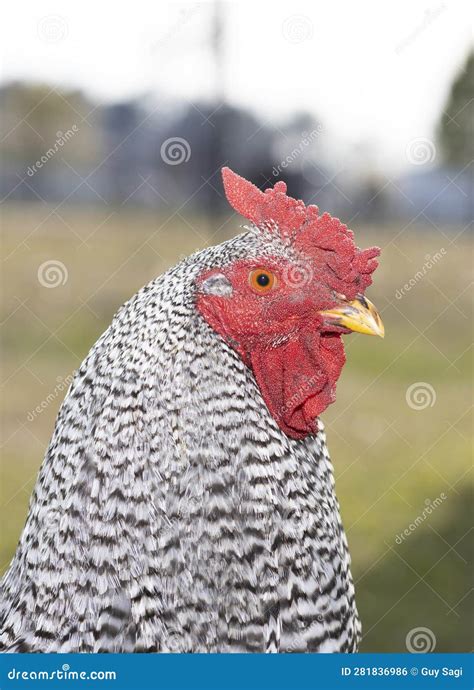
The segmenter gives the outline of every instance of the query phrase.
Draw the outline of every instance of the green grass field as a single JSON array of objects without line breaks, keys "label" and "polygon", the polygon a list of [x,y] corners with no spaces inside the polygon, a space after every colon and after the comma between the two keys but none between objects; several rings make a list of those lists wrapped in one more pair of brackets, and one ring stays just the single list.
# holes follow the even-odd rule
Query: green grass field
[{"label": "green grass field", "polygon": [[[384,248],[381,264],[368,295],[381,311],[386,329],[385,341],[354,334],[346,338],[347,363],[339,383],[337,401],[324,415],[331,455],[335,468],[338,495],[351,549],[359,607],[364,629],[363,651],[406,651],[406,635],[415,628],[429,628],[436,639],[436,651],[468,651],[472,644],[471,550],[472,495],[469,475],[472,395],[471,372],[472,311],[468,286],[471,282],[472,240],[461,228],[410,227],[354,228],[360,246],[377,243]],[[109,323],[116,309],[144,284],[196,248],[221,241],[238,231],[238,220],[175,216],[169,219],[138,210],[61,208],[57,213],[43,205],[5,206],[3,213],[3,382],[2,391],[3,451],[0,479],[1,570],[7,569],[25,520],[29,497],[64,394],[64,382]],[[60,286],[45,288],[38,279],[38,267],[52,259],[66,266]],[[395,294],[442,248],[442,258],[399,299]],[[415,383],[414,407],[406,402],[407,389]]]}]

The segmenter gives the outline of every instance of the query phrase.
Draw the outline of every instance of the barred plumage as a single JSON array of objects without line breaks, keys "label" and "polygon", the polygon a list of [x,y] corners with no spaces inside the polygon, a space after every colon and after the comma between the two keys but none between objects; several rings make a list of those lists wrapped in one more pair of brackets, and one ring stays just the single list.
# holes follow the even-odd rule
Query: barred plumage
[{"label": "barred plumage", "polygon": [[196,307],[196,280],[206,269],[224,267],[240,259],[271,257],[294,259],[294,249],[277,236],[268,236],[251,226],[243,235],[191,256],[148,285],[122,307],[77,372],[61,409],[30,505],[28,519],[13,561],[3,580],[0,609],[2,651],[63,652],[226,652],[322,652],[355,651],[360,634],[347,546],[334,489],[333,473],[322,423],[316,433],[297,440],[284,433],[270,413],[252,371],[236,350],[209,325]]}]

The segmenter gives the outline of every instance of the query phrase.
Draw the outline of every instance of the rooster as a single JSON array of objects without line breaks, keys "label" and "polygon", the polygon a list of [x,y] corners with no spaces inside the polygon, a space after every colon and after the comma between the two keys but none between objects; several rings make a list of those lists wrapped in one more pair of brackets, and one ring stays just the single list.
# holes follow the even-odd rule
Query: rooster
[{"label": "rooster", "polygon": [[357,249],[351,231],[338,220],[288,196],[283,181],[264,192],[224,167],[224,188],[230,205],[250,222],[242,235],[189,257],[142,289],[121,308],[78,369],[59,414],[31,501],[27,522],[11,565],[2,582],[0,607],[1,651],[45,652],[356,652],[360,631],[346,539],[341,522],[323,424],[318,417],[335,398],[335,387],[345,360],[341,335],[354,331],[383,336],[383,325],[373,305],[363,295],[377,264],[378,248]]}]

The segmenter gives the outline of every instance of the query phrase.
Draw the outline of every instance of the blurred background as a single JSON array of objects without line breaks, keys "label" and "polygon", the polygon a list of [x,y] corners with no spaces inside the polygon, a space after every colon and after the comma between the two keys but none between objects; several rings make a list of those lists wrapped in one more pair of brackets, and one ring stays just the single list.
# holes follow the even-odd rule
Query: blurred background
[{"label": "blurred background", "polygon": [[340,381],[337,400],[324,414],[342,514],[348,535],[364,636],[361,651],[468,651],[472,645],[472,484],[470,455],[472,424],[472,312],[470,291],[472,262],[474,60],[467,2],[415,1],[410,3],[344,2],[232,2],[100,4],[26,0],[6,6],[0,31],[4,58],[0,88],[0,196],[2,200],[2,460],[0,478],[1,572],[8,568],[24,523],[31,491],[71,376],[121,304],[139,288],[192,251],[239,233],[242,220],[231,213],[223,197],[219,168],[226,164],[264,189],[282,178],[291,194],[342,218],[354,231],[361,246],[377,243],[384,251],[370,296],[382,312],[387,334],[384,342],[353,335],[346,339],[348,361]]}]

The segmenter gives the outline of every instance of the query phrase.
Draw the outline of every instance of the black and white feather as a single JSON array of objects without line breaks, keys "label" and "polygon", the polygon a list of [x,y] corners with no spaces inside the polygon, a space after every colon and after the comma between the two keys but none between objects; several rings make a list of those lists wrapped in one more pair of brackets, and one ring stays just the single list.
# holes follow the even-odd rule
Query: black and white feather
[{"label": "black and white feather", "polygon": [[243,257],[268,255],[287,256],[292,249],[251,230],[233,240],[197,253],[148,285],[122,307],[77,372],[60,412],[39,476],[17,552],[2,582],[0,608],[0,648],[4,651],[53,652],[326,652],[355,651],[360,634],[346,540],[341,523],[324,431],[300,441],[287,438],[270,415],[251,372],[236,353],[209,326],[195,308],[196,278],[206,267],[219,267]]}]

